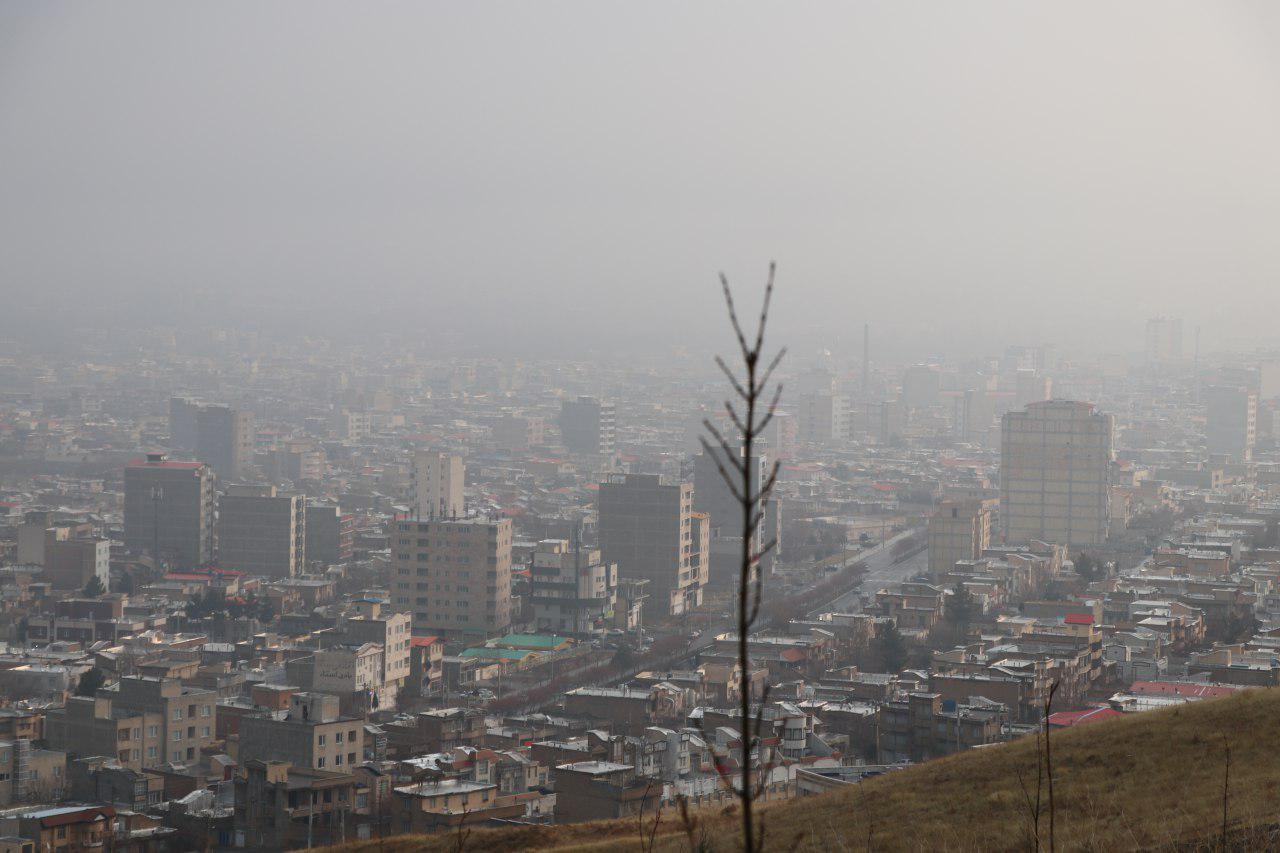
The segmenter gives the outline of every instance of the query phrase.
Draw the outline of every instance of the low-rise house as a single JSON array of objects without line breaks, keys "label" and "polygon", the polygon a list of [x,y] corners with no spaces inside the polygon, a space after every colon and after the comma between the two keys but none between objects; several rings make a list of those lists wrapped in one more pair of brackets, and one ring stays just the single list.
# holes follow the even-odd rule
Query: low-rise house
[{"label": "low-rise house", "polygon": [[640,777],[632,765],[603,761],[586,761],[556,766],[552,775],[556,793],[555,818],[557,823],[569,823],[594,820],[633,817],[639,813],[655,811],[663,797],[663,783]]},{"label": "low-rise house", "polygon": [[582,687],[567,692],[564,697],[565,710],[567,714],[610,724],[615,730],[637,735],[649,726],[681,721],[687,709],[688,699],[686,691],[665,681],[646,688],[620,687]]},{"label": "low-rise house", "polygon": [[[284,850],[323,844],[335,845],[369,835],[368,800],[367,791],[352,772],[338,772],[309,768],[291,767],[287,762],[250,759],[244,764],[243,773],[235,779],[235,827],[244,839],[245,846],[266,849]],[[361,795],[365,795],[365,808],[357,806]]]},{"label": "low-rise house", "polygon": [[461,825],[474,826],[493,820],[516,820],[525,817],[529,803],[535,798],[526,793],[503,794],[496,784],[455,779],[449,779],[394,788],[391,801],[392,825],[395,830],[407,834],[446,831]]},{"label": "low-rise house", "polygon": [[1006,739],[1003,725],[1009,721],[1009,710],[1004,704],[978,699],[963,704],[944,699],[938,693],[911,693],[905,699],[888,702],[881,708],[880,763],[893,763],[901,761],[918,761],[950,754],[972,747],[999,742]]},{"label": "low-rise house", "polygon": [[406,758],[424,753],[441,752],[461,746],[478,746],[482,744],[486,733],[484,711],[471,708],[446,708],[419,712],[411,718],[394,720],[385,724],[383,728],[387,736],[387,755],[392,758]]},{"label": "low-rise house", "polygon": [[345,772],[364,761],[364,718],[341,714],[338,697],[325,694],[304,692],[292,695],[290,709],[282,719],[269,712],[242,718],[240,722],[238,754],[242,762],[251,758],[288,763],[294,767]]}]

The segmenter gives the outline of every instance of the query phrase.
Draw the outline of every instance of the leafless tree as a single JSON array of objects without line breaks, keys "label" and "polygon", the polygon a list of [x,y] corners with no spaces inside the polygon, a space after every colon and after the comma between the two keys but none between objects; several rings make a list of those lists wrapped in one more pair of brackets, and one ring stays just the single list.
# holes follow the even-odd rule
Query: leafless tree
[{"label": "leafless tree", "polygon": [[[762,480],[753,476],[752,456],[757,442],[774,416],[782,388],[778,383],[769,397],[770,380],[786,349],[780,350],[770,361],[764,361],[764,339],[777,264],[771,263],[755,336],[749,339],[740,322],[728,281],[723,272],[719,278],[742,363],[740,377],[718,355],[715,361],[728,379],[738,402],[727,400],[724,406],[741,443],[735,445],[708,420],[703,422],[714,441],[702,438],[703,450],[713,458],[726,485],[741,508],[741,551],[737,595],[737,619],[740,704],[742,726],[740,783],[733,788],[741,807],[743,849],[749,853],[763,850],[763,827],[756,827],[753,806],[762,789],[762,783],[753,782],[751,757],[761,743],[762,715],[768,696],[768,686],[761,697],[758,713],[751,715],[752,697],[748,637],[760,612],[763,596],[760,560],[776,546],[776,539],[757,546],[757,534],[763,521],[765,504],[776,482],[779,467],[776,460]],[[761,773],[760,780],[767,779],[767,773]]]},{"label": "leafless tree", "polygon": [[1049,720],[1051,715],[1052,703],[1060,682],[1055,679],[1051,684],[1045,703],[1043,717],[1045,774],[1047,781],[1048,809],[1049,822],[1048,829],[1050,853],[1055,853],[1055,816],[1054,781],[1052,763]]},{"label": "leafless tree", "polygon": [[453,848],[454,853],[464,853],[468,841],[471,833],[471,828],[465,826],[470,815],[470,810],[469,806],[464,806],[461,818],[456,827]]},{"label": "leafless tree", "polygon": [[653,853],[656,833],[662,819],[663,805],[661,791],[659,794],[656,812],[651,825],[646,835],[644,820],[644,811],[653,787],[653,781],[647,781],[637,812],[637,829],[642,853]]},{"label": "leafless tree", "polygon": [[1037,730],[1035,747],[1036,767],[1037,773],[1034,800],[1029,792],[1020,768],[1015,770],[1023,796],[1028,815],[1029,833],[1032,839],[1034,850],[1040,851],[1040,821],[1042,810],[1042,795],[1044,767],[1041,750],[1041,734]]}]

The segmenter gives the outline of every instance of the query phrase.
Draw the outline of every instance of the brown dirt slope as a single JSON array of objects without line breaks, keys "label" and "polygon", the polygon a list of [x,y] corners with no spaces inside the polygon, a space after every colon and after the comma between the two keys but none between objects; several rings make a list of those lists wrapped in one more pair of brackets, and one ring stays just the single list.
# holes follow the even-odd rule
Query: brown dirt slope
[{"label": "brown dirt slope", "polygon": [[[1053,733],[1052,744],[1055,775],[1055,841],[1058,850],[1220,849],[1227,747],[1231,757],[1227,806],[1230,849],[1278,849],[1280,839],[1280,690],[1253,690],[1230,696]],[[974,750],[878,778],[833,794],[771,804],[763,810],[769,850],[1026,850],[1035,848],[1028,797],[1034,798],[1037,743],[1029,738],[1011,744]],[[641,850],[640,834],[633,820],[554,827],[471,831],[461,845],[470,851],[561,850]],[[738,839],[734,814],[716,810],[702,813],[693,840],[705,840],[713,850],[734,850]],[[459,850],[458,835],[392,838],[346,847],[362,851]],[[693,847],[674,808],[663,813],[654,848],[685,851]],[[1040,830],[1043,848],[1048,850],[1047,788]]]}]

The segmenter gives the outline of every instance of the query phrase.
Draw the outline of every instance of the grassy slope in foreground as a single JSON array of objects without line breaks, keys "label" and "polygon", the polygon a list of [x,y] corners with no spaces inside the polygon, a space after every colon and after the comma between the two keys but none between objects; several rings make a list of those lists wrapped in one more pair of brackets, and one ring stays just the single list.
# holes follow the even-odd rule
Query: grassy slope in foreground
[{"label": "grassy slope in foreground", "polygon": [[[1263,839],[1245,837],[1249,829],[1275,826],[1280,810],[1280,690],[1251,690],[1232,696],[1083,726],[1053,734],[1057,849],[1157,849],[1201,842],[1213,844],[1221,833],[1226,744],[1231,749],[1229,816],[1234,843],[1253,847]],[[975,750],[882,777],[834,794],[771,804],[763,810],[770,850],[1030,850],[1030,816],[1018,777],[1019,770],[1034,798],[1037,744],[1029,738],[1011,744]],[[471,831],[465,849],[487,851],[541,849],[610,850],[641,849],[634,820],[544,828]],[[713,849],[734,850],[736,816],[716,809],[701,816]],[[370,842],[358,847],[367,850],[457,849],[458,837],[443,835]],[[667,850],[689,849],[674,809],[665,810],[655,847]],[[1047,850],[1047,804],[1041,822],[1041,837]]]}]

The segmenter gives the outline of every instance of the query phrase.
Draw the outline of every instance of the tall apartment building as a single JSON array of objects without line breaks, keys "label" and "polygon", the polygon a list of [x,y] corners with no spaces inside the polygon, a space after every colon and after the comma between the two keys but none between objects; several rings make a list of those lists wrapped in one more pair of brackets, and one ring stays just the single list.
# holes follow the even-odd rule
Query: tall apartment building
[{"label": "tall apartment building", "polygon": [[201,404],[189,398],[176,396],[170,398],[169,411],[169,448],[179,451],[194,452],[197,445],[197,436],[196,415]]},{"label": "tall apartment building", "polygon": [[220,498],[218,525],[218,553],[220,566],[254,575],[291,577],[304,571],[306,563],[306,498],[300,495],[280,495],[273,485],[231,485]]},{"label": "tall apartment building", "polygon": [[581,547],[580,543],[559,539],[548,539],[538,543],[534,552],[531,570],[530,599],[537,631],[557,634],[582,635],[601,632],[612,625],[617,597],[618,571],[616,564],[604,562],[598,549]]},{"label": "tall apartment building", "polygon": [[1096,412],[1093,404],[1073,401],[1048,401],[1030,405],[1024,411],[1007,413],[1002,420],[1000,515],[1005,542],[1014,543],[1039,540],[1072,548],[1101,545],[1108,537],[1110,522],[1110,468],[1113,456],[1114,417]]},{"label": "tall apartment building", "polygon": [[813,393],[801,396],[797,401],[798,438],[802,442],[819,446],[827,446],[840,443],[849,438],[849,399],[844,395],[824,390]]},{"label": "tall apartment building", "polygon": [[420,450],[414,453],[411,470],[410,499],[415,518],[457,518],[464,516],[464,489],[465,469],[461,458],[444,452]]},{"label": "tall apartment building", "polygon": [[614,403],[601,401],[589,396],[580,396],[575,400],[562,401],[559,422],[562,444],[570,452],[583,454],[608,456],[615,452],[616,413]]},{"label": "tall apartment building", "polygon": [[343,514],[340,506],[317,504],[308,500],[305,507],[305,557],[307,561],[327,565],[348,561],[353,558],[354,544],[354,517],[350,514]]},{"label": "tall apartment building", "polygon": [[170,562],[178,568],[193,568],[213,559],[216,507],[213,470],[205,463],[172,461],[161,453],[150,453],[143,459],[135,460],[125,467],[124,544],[132,552],[153,554],[158,544],[160,558]]},{"label": "tall apartment building", "polygon": [[444,519],[404,520],[396,522],[392,538],[392,602],[396,609],[412,613],[413,633],[420,635],[438,634],[487,636],[505,631],[511,623],[511,560],[512,528],[511,519]]},{"label": "tall apartment building", "polygon": [[1145,332],[1145,353],[1147,363],[1153,365],[1174,362],[1182,359],[1182,318],[1156,317],[1147,320]]},{"label": "tall apartment building", "polygon": [[[738,579],[741,553],[742,508],[720,472],[720,465],[733,477],[736,489],[741,477],[731,465],[744,457],[742,447],[735,448],[736,459],[725,459],[723,449],[715,447],[709,453],[706,449],[694,459],[694,510],[708,515],[711,531],[709,575],[708,581],[712,586],[727,587],[735,585]],[[766,475],[767,465],[765,454],[753,454],[749,467],[751,492],[757,492]],[[757,501],[752,508],[753,514],[760,514],[762,522],[752,537],[752,547],[758,554],[767,540],[761,502]],[[773,561],[771,553],[765,560],[766,573]]]},{"label": "tall apartment building", "polygon": [[223,405],[209,405],[198,408],[195,415],[196,429],[196,441],[195,454],[200,461],[206,462],[223,482],[231,482],[247,475],[253,460],[255,437],[254,418],[251,412],[236,409]]},{"label": "tall apartment building", "polygon": [[620,577],[650,580],[649,593],[663,600],[669,613],[677,615],[701,603],[703,590],[709,579],[708,553],[695,551],[693,540],[694,530],[693,487],[689,484],[669,485],[662,483],[658,475],[629,474],[612,476],[600,486],[598,496],[599,547],[604,561],[617,564]]},{"label": "tall apartment building", "polygon": [[221,405],[207,405],[186,397],[175,396],[170,398],[169,413],[169,447],[184,454],[194,454],[196,458],[208,464],[223,481],[231,481],[245,476],[253,460],[255,434],[253,413]]},{"label": "tall apartment building", "polygon": [[79,590],[85,587],[91,579],[96,577],[105,592],[109,587],[110,543],[108,539],[94,536],[68,537],[57,537],[58,527],[49,530],[45,550],[44,576],[57,590]]},{"label": "tall apartment building", "polygon": [[938,402],[941,389],[941,372],[938,366],[933,364],[915,364],[905,370],[902,382],[902,400],[909,408],[925,408]]},{"label": "tall apartment building", "polygon": [[943,501],[928,523],[928,557],[930,574],[935,578],[951,572],[958,560],[977,560],[990,543],[991,520],[995,501],[978,499]]},{"label": "tall apartment building", "polygon": [[1205,436],[1207,449],[1210,454],[1223,454],[1238,462],[1250,462],[1256,438],[1257,420],[1257,393],[1249,388],[1218,385],[1205,389],[1203,398],[1206,412]]}]

